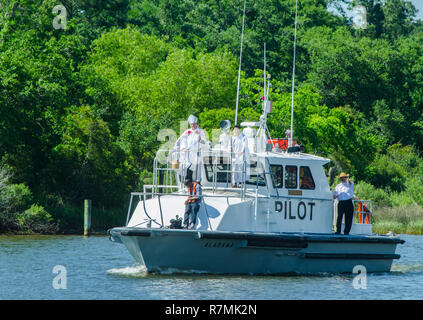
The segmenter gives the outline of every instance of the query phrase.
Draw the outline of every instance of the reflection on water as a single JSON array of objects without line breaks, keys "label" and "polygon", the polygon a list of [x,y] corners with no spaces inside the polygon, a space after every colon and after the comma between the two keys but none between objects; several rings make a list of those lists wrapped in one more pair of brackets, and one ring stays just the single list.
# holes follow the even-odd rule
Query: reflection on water
[{"label": "reflection on water", "polygon": [[[401,259],[395,261],[392,267],[392,272],[368,275],[366,290],[353,289],[354,275],[336,275],[324,274],[317,276],[223,276],[196,274],[182,274],[175,270],[167,270],[159,274],[148,274],[144,267],[136,264],[123,245],[110,242],[107,237],[57,236],[0,236],[0,299],[179,299],[347,299],[423,299],[423,288],[421,284],[423,277],[423,236],[402,235],[406,243],[398,246],[397,253],[401,255]],[[62,265],[66,268],[67,289],[63,290],[54,289],[53,282],[58,275],[52,271],[56,265]]]},{"label": "reflection on water", "polygon": [[[396,272],[400,273],[417,272],[423,273],[423,264],[407,265],[403,265],[393,264],[391,270],[391,272],[395,273]],[[422,258],[423,260],[423,257]]]}]

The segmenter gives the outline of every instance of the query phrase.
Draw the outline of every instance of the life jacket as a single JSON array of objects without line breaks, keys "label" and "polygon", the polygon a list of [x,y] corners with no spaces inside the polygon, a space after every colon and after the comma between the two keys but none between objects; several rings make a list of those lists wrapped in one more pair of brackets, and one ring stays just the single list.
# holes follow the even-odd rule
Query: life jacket
[{"label": "life jacket", "polygon": [[369,213],[370,211],[365,204],[364,204],[360,201],[358,205],[359,221],[359,223],[368,224],[370,224],[370,215]]},{"label": "life jacket", "polygon": [[[198,183],[199,182],[194,182],[192,188],[194,190],[191,190],[191,188],[188,188],[188,192],[189,196],[196,196],[196,187]],[[199,200],[200,199],[189,199],[188,201],[189,203],[193,203]]]}]

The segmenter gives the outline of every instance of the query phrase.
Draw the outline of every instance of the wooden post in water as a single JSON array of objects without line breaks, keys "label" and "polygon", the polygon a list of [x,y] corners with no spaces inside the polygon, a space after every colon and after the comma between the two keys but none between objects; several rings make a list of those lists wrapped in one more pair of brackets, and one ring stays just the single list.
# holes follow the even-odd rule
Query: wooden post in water
[{"label": "wooden post in water", "polygon": [[84,202],[84,236],[88,236],[91,229],[91,217],[92,201],[87,199],[85,199]]}]

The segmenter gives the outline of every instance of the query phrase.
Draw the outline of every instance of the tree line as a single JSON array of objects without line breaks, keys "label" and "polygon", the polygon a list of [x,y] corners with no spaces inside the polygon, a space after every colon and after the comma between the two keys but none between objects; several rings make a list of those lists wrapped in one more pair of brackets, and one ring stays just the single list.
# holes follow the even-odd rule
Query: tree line
[{"label": "tree line", "polygon": [[[151,176],[152,161],[158,148],[157,133],[161,128],[171,128],[179,132],[180,124],[190,113],[197,114],[203,127],[211,133],[221,119],[234,118],[239,50],[243,4],[242,0],[88,0],[0,0],[0,202],[0,231],[32,227],[37,219],[63,227],[72,226],[83,198],[89,198],[101,209],[122,211],[127,203],[129,192],[140,189]],[[299,0],[294,125],[296,138],[305,145],[307,152],[329,157],[335,171],[349,171],[360,184],[362,192],[374,196],[379,204],[392,206],[413,203],[423,206],[423,161],[420,156],[423,145],[423,28],[412,3],[402,0]],[[256,120],[261,112],[260,100],[263,83],[263,43],[266,43],[268,69],[272,85],[270,97],[274,102],[274,111],[268,123],[272,137],[282,137],[289,127],[295,7],[295,0],[247,0],[239,120]],[[358,29],[346,11],[358,5],[365,6],[367,13],[367,28]],[[65,8],[65,28],[55,28],[52,23],[57,15],[52,9],[59,4]]]}]

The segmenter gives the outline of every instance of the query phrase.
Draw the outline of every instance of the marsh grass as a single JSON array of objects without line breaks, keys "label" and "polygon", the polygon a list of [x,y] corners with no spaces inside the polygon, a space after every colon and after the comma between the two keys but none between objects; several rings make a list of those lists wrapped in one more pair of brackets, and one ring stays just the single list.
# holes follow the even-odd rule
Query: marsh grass
[{"label": "marsh grass", "polygon": [[422,235],[423,233],[423,208],[415,204],[410,204],[410,205],[394,207],[381,207],[374,210],[373,217],[373,231],[377,233],[385,233],[389,231],[396,233],[402,233]]}]

